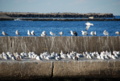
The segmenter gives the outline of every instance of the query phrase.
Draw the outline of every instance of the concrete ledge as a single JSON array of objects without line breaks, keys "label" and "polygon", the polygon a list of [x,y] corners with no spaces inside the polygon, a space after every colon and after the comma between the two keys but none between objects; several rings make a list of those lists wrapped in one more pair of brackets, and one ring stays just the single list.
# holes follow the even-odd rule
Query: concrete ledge
[{"label": "concrete ledge", "polygon": [[54,66],[53,77],[85,77],[89,78],[87,77],[91,78],[89,77],[100,78],[108,78],[106,77],[111,78],[117,78],[119,77],[120,79],[120,61],[71,61],[69,62],[54,62]]},{"label": "concrete ledge", "polygon": [[86,52],[84,51],[92,52],[97,51],[99,52],[104,51],[108,50],[106,51],[115,51],[113,50],[119,51],[120,49],[120,36],[107,36],[109,37],[103,36],[104,37],[98,36],[100,37],[94,36],[84,36],[78,37],[80,36],[73,37],[75,36],[61,37],[60,36],[54,37],[31,37],[33,36],[29,37],[25,37],[19,36],[13,37],[8,36],[4,37],[0,37],[0,53],[4,52],[8,52],[8,51],[12,53],[19,52],[17,53],[26,52],[34,52],[38,54],[42,53],[47,51],[47,52],[51,53],[52,52],[60,53],[61,49],[64,53],[74,51],[79,53],[80,52]]},{"label": "concrete ledge", "polygon": [[44,77],[50,78],[52,74],[52,62],[43,62],[37,61],[33,62],[29,62],[15,61],[16,62],[12,61],[5,61],[7,62],[3,61],[5,62],[0,62],[0,79],[6,79],[4,80],[8,79],[7,80],[11,79],[9,80],[14,79],[14,80],[17,79],[25,79],[40,78],[44,78],[42,77],[46,78]]},{"label": "concrete ledge", "polygon": [[42,78],[74,78],[84,77],[87,78],[120,78],[120,61],[118,60],[105,61],[95,60],[89,60],[85,61],[86,60],[82,61],[43,61],[45,62],[41,61],[0,61],[0,80],[18,80],[22,79],[26,80]]}]

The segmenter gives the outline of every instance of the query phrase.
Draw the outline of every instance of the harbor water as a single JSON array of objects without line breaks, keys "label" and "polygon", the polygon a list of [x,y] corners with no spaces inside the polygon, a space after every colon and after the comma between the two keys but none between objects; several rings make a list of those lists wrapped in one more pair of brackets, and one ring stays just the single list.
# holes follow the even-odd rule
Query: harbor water
[{"label": "harbor water", "polygon": [[[43,32],[41,31],[46,31],[47,36],[50,36],[49,32],[52,31],[54,33],[55,33],[56,36],[60,36],[59,33],[60,32],[62,31],[63,32],[63,36],[71,36],[70,31],[73,30],[71,31],[76,31],[78,35],[78,36],[82,36],[82,32],[81,34],[82,29],[84,32],[86,27],[85,23],[88,21],[25,21],[20,20],[16,21],[0,21],[0,36],[3,36],[1,32],[4,31],[9,35],[6,36],[16,36],[15,31],[18,30],[20,34],[19,36],[28,36],[27,33],[28,30],[32,31],[33,29],[35,33],[35,36],[41,36],[39,35]],[[109,36],[116,36],[115,32],[118,31],[120,31],[120,21],[89,21],[89,22],[94,24],[94,26],[91,26],[88,31],[88,36],[92,36],[90,34],[91,31],[96,31],[97,35],[95,36],[104,36],[103,33],[104,29],[105,30],[109,32]]]}]

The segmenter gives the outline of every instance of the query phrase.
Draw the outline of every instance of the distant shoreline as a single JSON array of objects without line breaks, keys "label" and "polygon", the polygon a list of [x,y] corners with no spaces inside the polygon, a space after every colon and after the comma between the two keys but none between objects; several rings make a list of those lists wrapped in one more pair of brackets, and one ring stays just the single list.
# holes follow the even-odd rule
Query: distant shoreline
[{"label": "distant shoreline", "polygon": [[19,12],[0,12],[0,21],[10,20],[14,20],[16,21],[20,20],[37,21],[120,21],[120,19],[116,19],[112,13],[88,13],[84,14],[78,13],[25,13],[21,12],[23,13]]},{"label": "distant shoreline", "polygon": [[6,20],[13,21],[23,21],[21,20],[25,21],[23,20],[28,21],[120,21],[120,19],[99,19],[101,18],[97,19],[74,19],[76,18],[72,19],[69,19],[65,18],[67,19],[63,19],[55,18],[57,19],[53,18],[19,18],[19,20],[15,20],[14,18],[0,18],[0,21],[8,21]]}]

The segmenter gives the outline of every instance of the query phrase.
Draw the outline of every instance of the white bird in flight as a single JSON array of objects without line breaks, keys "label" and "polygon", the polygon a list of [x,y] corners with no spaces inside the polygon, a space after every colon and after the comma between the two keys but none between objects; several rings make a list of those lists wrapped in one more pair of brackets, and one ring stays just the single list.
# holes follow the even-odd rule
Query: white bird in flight
[{"label": "white bird in flight", "polygon": [[94,26],[94,24],[89,22],[86,22],[85,25],[88,26]]},{"label": "white bird in flight", "polygon": [[87,30],[91,27],[89,26],[90,25],[86,26],[86,30]]},{"label": "white bird in flight", "polygon": [[89,22],[87,22],[85,23],[86,27],[86,31],[87,30],[91,27],[89,26],[94,26],[94,24]]}]

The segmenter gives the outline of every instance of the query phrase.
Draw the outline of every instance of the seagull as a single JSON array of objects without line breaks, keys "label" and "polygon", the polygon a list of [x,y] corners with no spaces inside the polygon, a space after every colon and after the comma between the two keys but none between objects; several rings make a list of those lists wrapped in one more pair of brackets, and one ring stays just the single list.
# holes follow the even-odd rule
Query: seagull
[{"label": "seagull", "polygon": [[3,31],[2,31],[2,35],[5,35],[3,36],[8,35]]},{"label": "seagull", "polygon": [[72,55],[68,54],[67,53],[67,57],[70,59],[72,59]]},{"label": "seagull", "polygon": [[40,60],[40,56],[36,56],[36,60]]},{"label": "seagull", "polygon": [[63,34],[62,30],[60,33],[59,31],[59,35],[62,36]]},{"label": "seagull", "polygon": [[105,30],[104,29],[103,33],[106,37],[107,36],[110,34]]},{"label": "seagull", "polygon": [[88,53],[86,57],[86,58],[91,59],[92,59],[92,58]]},{"label": "seagull", "polygon": [[120,32],[118,31],[115,32],[116,35],[120,35]]},{"label": "seagull", "polygon": [[67,57],[66,53],[65,55],[61,49],[60,55],[62,59],[65,59]]},{"label": "seagull", "polygon": [[93,35],[91,36],[96,35],[96,31],[91,31],[90,34]]},{"label": "seagull", "polygon": [[113,59],[115,59],[117,58],[113,55],[111,55],[112,60]]},{"label": "seagull", "polygon": [[87,31],[90,27],[90,25],[87,25],[86,28]]},{"label": "seagull", "polygon": [[11,57],[12,60],[16,60],[14,56]]},{"label": "seagull", "polygon": [[94,24],[89,22],[86,22],[85,25],[88,26],[94,26]]},{"label": "seagull", "polygon": [[34,30],[32,30],[31,33],[31,35],[35,35]]},{"label": "seagull", "polygon": [[7,60],[9,58],[7,56],[3,51],[2,56],[3,54],[3,59]]},{"label": "seagull", "polygon": [[46,32],[47,31],[43,31],[41,34],[42,37],[43,35],[43,37],[47,35]]},{"label": "seagull", "polygon": [[50,31],[50,35],[55,36],[55,33],[54,33]]},{"label": "seagull", "polygon": [[44,58],[47,60],[51,60],[53,58],[49,55]]},{"label": "seagull", "polygon": [[21,59],[22,61],[22,57],[19,55],[17,55],[16,58],[16,60],[20,61]]},{"label": "seagull", "polygon": [[88,35],[87,31],[81,31],[82,33],[82,35]]},{"label": "seagull", "polygon": [[77,32],[75,31],[70,31],[71,35],[73,36],[77,36]]},{"label": "seagull", "polygon": [[62,57],[59,56],[55,57],[55,60],[60,60],[61,58]]},{"label": "seagull", "polygon": [[28,29],[27,34],[30,36],[31,35],[30,31]]},{"label": "seagull", "polygon": [[15,33],[17,35],[19,35],[19,33],[17,29]]},{"label": "seagull", "polygon": [[94,24],[89,22],[87,22],[85,23],[86,27],[86,31],[87,30],[91,27],[89,26],[94,26]]}]

